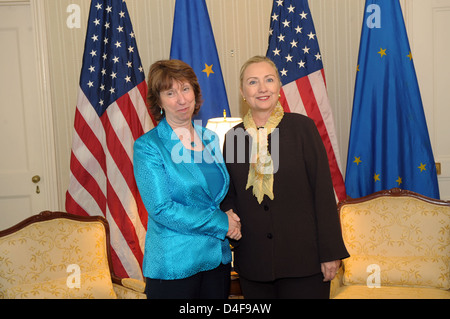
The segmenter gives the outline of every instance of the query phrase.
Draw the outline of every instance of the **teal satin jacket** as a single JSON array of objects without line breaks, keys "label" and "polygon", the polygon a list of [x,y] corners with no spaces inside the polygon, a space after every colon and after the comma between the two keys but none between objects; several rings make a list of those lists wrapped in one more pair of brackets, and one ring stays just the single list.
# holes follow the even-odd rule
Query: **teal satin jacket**
[{"label": "teal satin jacket", "polygon": [[200,168],[196,164],[188,163],[191,157],[183,158],[180,154],[187,151],[183,147],[181,142],[164,118],[156,128],[139,138],[134,144],[134,173],[141,196],[149,215],[145,246],[143,266],[143,273],[146,278],[169,280],[187,278],[199,272],[214,269],[222,263],[227,264],[231,262],[231,253],[228,240],[226,236],[228,229],[228,216],[218,207],[229,190],[230,179],[220,149],[219,138],[215,133],[200,126],[194,125],[197,134],[202,138],[205,150],[210,153],[223,176],[224,183],[222,189],[216,197],[212,196],[205,178]]}]

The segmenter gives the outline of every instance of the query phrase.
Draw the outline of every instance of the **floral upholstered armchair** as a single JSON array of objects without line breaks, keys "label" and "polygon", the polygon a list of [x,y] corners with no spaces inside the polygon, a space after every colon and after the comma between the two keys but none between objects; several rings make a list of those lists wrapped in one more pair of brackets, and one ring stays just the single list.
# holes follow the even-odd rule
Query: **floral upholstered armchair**
[{"label": "floral upholstered armchair", "polygon": [[109,241],[109,227],[107,221],[102,217],[82,217],[60,212],[44,212],[27,219],[15,226],[0,232],[0,298],[11,299],[100,299],[131,298],[146,298],[144,293],[145,283],[134,279],[119,279],[113,274],[111,265]]},{"label": "floral upholstered armchair", "polygon": [[373,298],[392,299],[396,298],[409,299],[419,298],[424,299],[429,298],[433,299],[450,298],[450,202],[431,199],[412,192],[398,189],[386,190],[358,199],[349,199],[338,204],[344,241],[351,257],[344,261],[339,273],[332,283],[331,298]]}]

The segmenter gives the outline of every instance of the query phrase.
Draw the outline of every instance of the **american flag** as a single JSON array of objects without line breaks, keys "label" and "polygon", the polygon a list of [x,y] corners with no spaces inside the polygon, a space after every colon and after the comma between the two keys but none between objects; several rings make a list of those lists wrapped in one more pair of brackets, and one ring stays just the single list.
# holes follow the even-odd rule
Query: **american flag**
[{"label": "american flag", "polygon": [[277,66],[283,84],[280,101],[286,112],[293,112],[305,115],[314,120],[324,143],[328,156],[335,193],[338,200],[344,200],[346,196],[345,184],[340,169],[340,159],[334,121],[328,96],[322,58],[311,14],[307,0],[274,0],[271,18],[271,23],[267,55]]},{"label": "american flag", "polygon": [[142,279],[142,264],[147,221],[147,214],[137,188],[133,172],[133,146],[136,139],[155,126],[146,106],[146,96],[147,86],[130,18],[125,1],[121,0],[92,0],[90,11],[75,119],[70,169],[70,182],[66,196],[66,209],[68,213],[80,215],[102,215],[109,221],[114,272],[118,277]]}]

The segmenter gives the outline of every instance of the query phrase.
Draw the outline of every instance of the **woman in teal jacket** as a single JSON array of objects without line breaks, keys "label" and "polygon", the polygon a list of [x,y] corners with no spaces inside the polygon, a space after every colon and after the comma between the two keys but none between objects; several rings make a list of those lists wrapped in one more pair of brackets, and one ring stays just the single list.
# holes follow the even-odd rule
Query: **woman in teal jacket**
[{"label": "woman in teal jacket", "polygon": [[194,72],[190,66],[179,60],[157,61],[150,69],[148,84],[148,103],[155,119],[160,121],[157,127],[137,140],[134,147],[134,167],[136,180],[140,193],[149,215],[143,266],[143,272],[147,280],[146,293],[149,298],[227,298],[229,288],[231,253],[227,237],[238,241],[241,237],[239,217],[231,211],[223,212],[220,208],[220,204],[229,190],[229,177],[221,154],[218,135],[192,122],[192,116],[199,111],[202,101],[200,88]]}]

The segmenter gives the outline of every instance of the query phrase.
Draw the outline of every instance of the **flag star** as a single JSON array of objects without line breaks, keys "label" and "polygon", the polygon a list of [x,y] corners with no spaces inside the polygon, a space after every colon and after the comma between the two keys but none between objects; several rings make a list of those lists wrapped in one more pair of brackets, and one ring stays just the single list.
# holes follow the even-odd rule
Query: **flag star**
[{"label": "flag star", "polygon": [[104,77],[107,73],[106,69],[102,69],[101,73]]},{"label": "flag star", "polygon": [[273,35],[273,31],[275,31],[271,28],[270,27],[269,34],[271,37]]},{"label": "flag star", "polygon": [[314,40],[315,34],[312,33],[312,30],[309,35],[308,33],[308,36],[310,40]]},{"label": "flag star", "polygon": [[115,88],[112,88],[108,91],[112,94],[115,94]]},{"label": "flag star", "polygon": [[107,12],[110,13],[112,12],[112,7],[110,6],[109,5],[106,9]]},{"label": "flag star", "polygon": [[407,56],[410,60],[411,61],[413,57],[411,52],[409,52],[409,54]]},{"label": "flag star", "polygon": [[112,60],[114,63],[115,64],[119,62],[119,57],[115,56]]},{"label": "flag star", "polygon": [[374,177],[374,182],[381,181],[380,176],[382,174],[376,174],[375,172]]},{"label": "flag star", "polygon": [[274,15],[272,17],[273,21],[278,21],[278,17],[280,17],[274,13]]},{"label": "flag star", "polygon": [[123,32],[123,27],[121,26],[120,25],[117,29],[119,33]]},{"label": "flag star", "polygon": [[283,76],[287,76],[288,71],[284,68],[282,68],[284,69],[280,71],[281,75]]},{"label": "flag star", "polygon": [[210,66],[205,63],[205,68],[202,72],[207,74],[208,79],[210,75],[210,74],[214,74],[214,71],[212,69],[213,65],[210,65]]},{"label": "flag star", "polygon": [[289,13],[294,13],[295,7],[291,6],[293,5],[291,4],[288,9]]},{"label": "flag star", "polygon": [[316,61],[319,60],[321,60],[322,57],[321,57],[320,53],[318,53],[314,56],[316,57]]},{"label": "flag star", "polygon": [[96,6],[97,10],[101,10],[102,8],[102,4],[98,3],[97,4]]},{"label": "flag star", "polygon": [[105,37],[104,42],[105,45],[109,43],[109,39]]},{"label": "flag star", "polygon": [[298,42],[294,40],[290,43],[292,48],[297,47]]},{"label": "flag star", "polygon": [[299,66],[299,68],[305,68],[305,63],[302,59],[298,64]]},{"label": "flag star", "polygon": [[397,185],[400,186],[403,182],[401,177],[397,177],[399,178],[395,181],[399,184]]},{"label": "flag star", "polygon": [[104,26],[107,30],[108,29],[110,28],[110,23],[108,22],[106,22]]},{"label": "flag star", "polygon": [[286,62],[292,62],[293,55],[292,57],[289,53],[288,56],[284,57],[286,58]]},{"label": "flag star", "polygon": [[104,61],[105,60],[106,62],[107,58],[107,54],[105,52],[102,57]]},{"label": "flag star", "polygon": [[95,18],[94,23],[96,26],[100,25],[100,20],[98,19],[96,19]]},{"label": "flag star", "polygon": [[278,38],[280,42],[284,42],[285,36],[281,34],[278,36]]},{"label": "flag star", "polygon": [[104,101],[102,100],[100,100],[99,103],[100,106],[103,106],[104,105]]},{"label": "flag star", "polygon": [[89,81],[87,85],[91,88],[95,85],[94,84],[92,81]]},{"label": "flag star", "polygon": [[377,53],[380,54],[381,58],[386,55],[387,55],[386,50],[388,49],[384,49],[380,48],[380,51]]},{"label": "flag star", "polygon": [[133,32],[131,32],[130,35],[131,38],[135,38],[135,33]]},{"label": "flag star", "polygon": [[284,22],[282,22],[285,28],[290,26],[290,22],[291,23],[289,20],[288,22],[286,18]]},{"label": "flag star", "polygon": [[302,29],[304,29],[299,26],[298,25],[296,29],[295,29],[297,34],[300,33],[301,34],[302,33]]},{"label": "flag star", "polygon": [[280,50],[276,48],[277,49],[273,50],[274,56],[280,56],[280,52],[282,52]]},{"label": "flag star", "polygon": [[309,49],[306,45],[305,48],[301,49],[304,51],[304,54],[309,54],[310,47]]},{"label": "flag star", "polygon": [[302,20],[303,19],[307,19],[307,16],[309,14],[304,12],[304,11],[300,14]]},{"label": "flag star", "polygon": [[97,51],[92,50],[90,54],[92,57],[97,56]]},{"label": "flag star", "polygon": [[95,67],[91,65],[89,69],[90,73],[96,72],[95,71]]},{"label": "flag star", "polygon": [[134,53],[134,47],[130,46],[128,49],[129,53]]},{"label": "flag star", "polygon": [[126,65],[129,67],[127,68],[132,68],[132,62],[128,61]]},{"label": "flag star", "polygon": [[358,167],[361,162],[362,164],[361,158],[362,157],[355,157],[355,161],[352,163],[356,163],[357,165]]},{"label": "flag star", "polygon": [[121,46],[121,42],[117,41],[115,44],[116,48],[120,48]]},{"label": "flag star", "polygon": [[144,70],[142,66],[140,66],[139,69],[140,72],[143,73],[144,73]]},{"label": "flag star", "polygon": [[277,0],[276,3],[277,1],[278,7],[280,6],[284,6],[283,5],[284,0]]},{"label": "flag star", "polygon": [[98,40],[98,36],[94,34],[91,39],[93,40],[93,42],[99,41]]},{"label": "flag star", "polygon": [[420,172],[426,171],[426,164],[420,163],[422,164],[418,167],[420,170]]},{"label": "flag star", "polygon": [[111,77],[112,79],[116,79],[117,77],[117,73],[113,72],[112,71]]},{"label": "flag star", "polygon": [[119,14],[120,18],[124,18],[125,16],[125,12],[121,11]]},{"label": "flag star", "polygon": [[106,90],[105,89],[105,85],[103,84],[101,84],[100,89],[102,91]]},{"label": "flag star", "polygon": [[131,77],[130,76],[126,76],[125,79],[126,83],[132,82],[131,81]]}]

